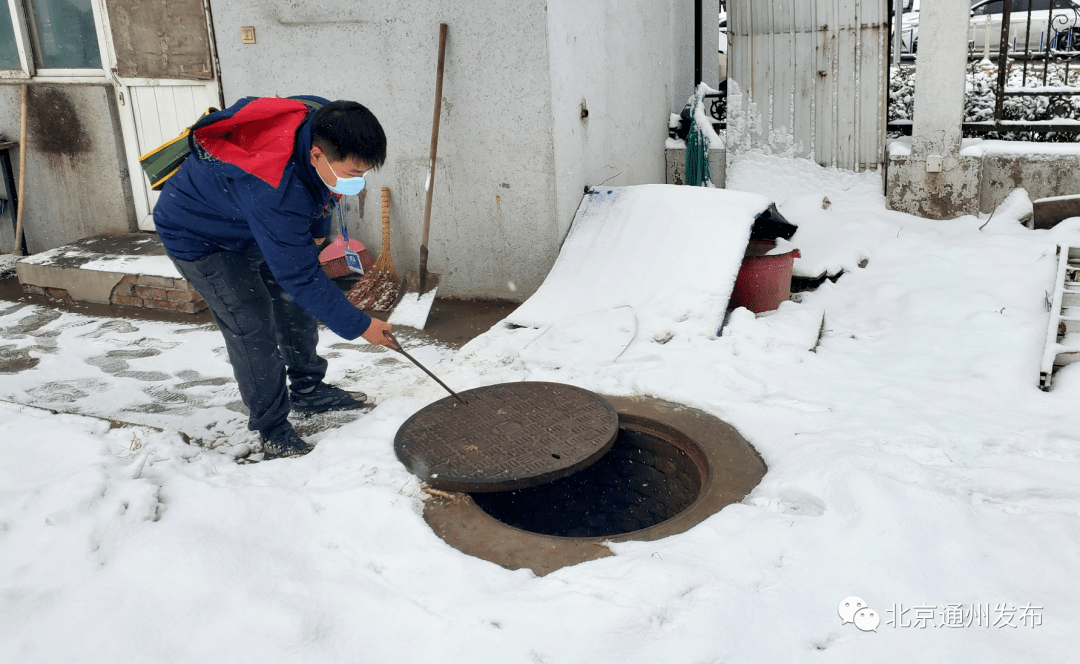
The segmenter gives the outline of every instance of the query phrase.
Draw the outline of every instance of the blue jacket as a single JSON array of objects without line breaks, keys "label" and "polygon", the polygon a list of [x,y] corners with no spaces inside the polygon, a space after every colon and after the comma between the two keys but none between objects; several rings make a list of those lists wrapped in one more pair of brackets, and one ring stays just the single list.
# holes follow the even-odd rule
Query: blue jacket
[{"label": "blue jacket", "polygon": [[[353,305],[321,269],[314,238],[329,235],[330,213],[337,202],[310,162],[311,135],[306,106],[295,100],[272,98],[244,98],[229,108],[206,116],[195,125],[188,139],[193,151],[164,186],[154,211],[155,227],[169,255],[189,262],[219,251],[243,252],[257,245],[279,285],[308,312],[344,339],[354,339],[368,329],[371,319]],[[325,105],[326,99],[308,97]]]}]

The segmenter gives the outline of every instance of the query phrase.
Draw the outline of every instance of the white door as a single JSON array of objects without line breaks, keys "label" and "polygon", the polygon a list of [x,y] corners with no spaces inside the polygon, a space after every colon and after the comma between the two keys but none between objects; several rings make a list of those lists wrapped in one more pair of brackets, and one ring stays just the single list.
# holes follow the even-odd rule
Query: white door
[{"label": "white door", "polygon": [[[124,85],[121,78],[121,90],[125,91],[130,103],[120,110],[129,114],[132,127],[127,133],[133,134],[133,139],[125,134],[125,142],[128,147],[128,160],[137,162],[139,156],[174,138],[198,119],[210,107],[221,108],[221,94],[216,82],[192,85],[191,82],[161,79],[138,85]],[[149,180],[139,167],[138,176],[132,178],[137,213],[141,230],[154,230],[152,211],[160,194],[150,188]]]},{"label": "white door", "polygon": [[211,29],[202,0],[98,0],[102,3],[111,69],[121,121],[139,228],[153,231],[153,209],[159,194],[153,191],[138,162],[139,157],[175,137],[192,124],[210,107],[221,108],[222,99]]}]

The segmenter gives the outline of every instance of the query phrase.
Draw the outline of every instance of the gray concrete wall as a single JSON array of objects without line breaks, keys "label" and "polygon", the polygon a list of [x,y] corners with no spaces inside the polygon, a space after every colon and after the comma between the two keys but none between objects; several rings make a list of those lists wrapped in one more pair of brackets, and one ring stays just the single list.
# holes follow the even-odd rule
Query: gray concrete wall
[{"label": "gray concrete wall", "polygon": [[[676,149],[666,149],[666,184],[685,185],[685,173],[686,149],[681,147]],[[726,187],[726,149],[710,149],[708,158],[711,180],[715,187],[722,188]]]},{"label": "gray concrete wall", "polygon": [[[28,129],[27,176],[24,195],[19,204],[24,207],[23,220],[27,247],[33,254],[90,236],[135,230],[135,216],[117,112],[110,87],[91,85],[31,85],[28,97]],[[11,140],[18,140],[20,119],[20,86],[3,84],[0,88],[0,133]],[[14,248],[12,224],[6,212],[0,219],[0,251],[9,252]],[[17,184],[18,176],[18,154],[14,149],[11,155]]]},{"label": "gray concrete wall", "polygon": [[[1017,188],[1024,188],[1032,200],[1043,198],[1080,194],[1080,156],[1072,155],[1008,153],[958,157],[956,165],[947,173],[925,174],[925,161],[907,155],[891,156],[888,162],[886,195],[889,208],[935,218],[947,219],[966,214],[991,213]],[[927,178],[947,176],[949,178],[930,188],[924,186]],[[923,214],[922,209],[932,207],[935,215]]]},{"label": "gray concrete wall", "polygon": [[[248,95],[318,94],[332,99],[354,99],[373,109],[388,135],[388,161],[381,170],[369,177],[364,224],[352,219],[353,234],[379,252],[379,186],[390,187],[394,262],[399,271],[417,267],[434,98],[439,22],[449,24],[438,155],[431,226],[429,270],[443,274],[440,296],[522,299],[539,286],[557,252],[551,100],[544,3],[442,0],[380,3],[333,0],[323,3],[298,3],[287,0],[236,0],[213,3],[212,9],[226,104]],[[256,27],[257,44],[241,44],[240,26]]]},{"label": "gray concrete wall", "polygon": [[967,214],[974,214],[979,211],[981,159],[977,157],[952,156],[945,158],[945,166],[942,172],[930,173],[926,172],[926,155],[889,156],[886,165],[886,199],[888,208],[932,219],[948,219]]},{"label": "gray concrete wall", "polygon": [[1016,188],[1023,187],[1031,199],[1080,194],[1080,155],[1042,155],[988,154],[983,157],[979,205],[980,212],[991,212]]}]

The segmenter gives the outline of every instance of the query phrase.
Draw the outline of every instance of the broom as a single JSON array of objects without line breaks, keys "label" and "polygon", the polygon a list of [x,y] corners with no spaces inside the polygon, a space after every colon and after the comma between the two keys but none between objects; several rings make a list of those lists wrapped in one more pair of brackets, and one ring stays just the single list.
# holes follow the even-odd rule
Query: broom
[{"label": "broom", "polygon": [[389,211],[389,187],[382,187],[381,192],[382,224],[382,249],[374,265],[347,293],[348,300],[360,309],[370,309],[378,311],[388,311],[396,299],[399,287],[397,274],[392,261],[391,254],[390,220]]}]

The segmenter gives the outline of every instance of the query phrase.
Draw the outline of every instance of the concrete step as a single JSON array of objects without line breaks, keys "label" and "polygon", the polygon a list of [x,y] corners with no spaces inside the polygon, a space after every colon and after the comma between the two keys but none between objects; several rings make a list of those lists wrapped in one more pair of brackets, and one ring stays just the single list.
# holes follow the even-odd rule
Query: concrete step
[{"label": "concrete step", "polygon": [[194,314],[207,309],[207,304],[177,272],[156,234],[143,232],[85,238],[74,243],[21,259],[16,264],[17,276],[24,292],[56,298],[99,304],[109,304]]}]

